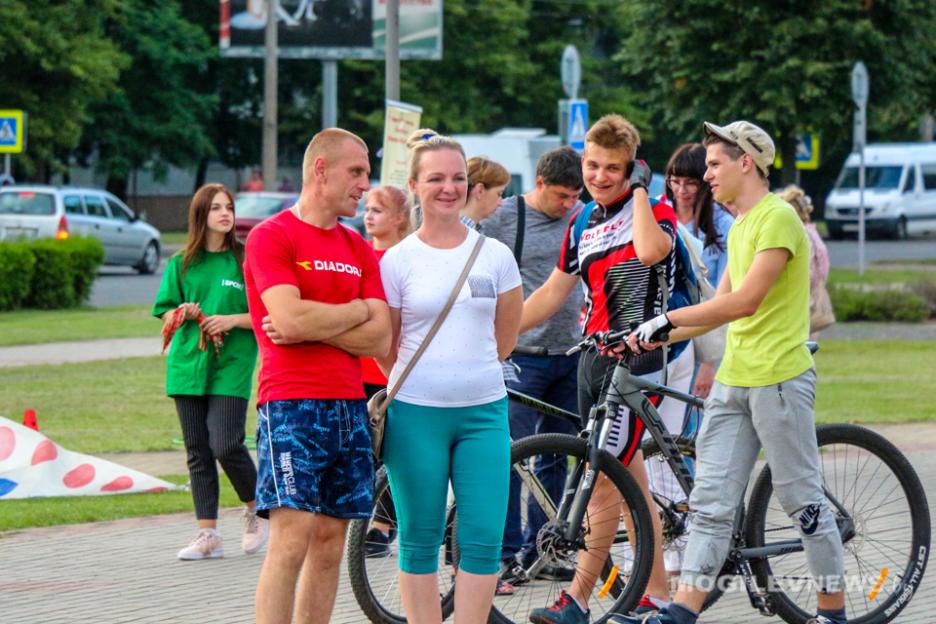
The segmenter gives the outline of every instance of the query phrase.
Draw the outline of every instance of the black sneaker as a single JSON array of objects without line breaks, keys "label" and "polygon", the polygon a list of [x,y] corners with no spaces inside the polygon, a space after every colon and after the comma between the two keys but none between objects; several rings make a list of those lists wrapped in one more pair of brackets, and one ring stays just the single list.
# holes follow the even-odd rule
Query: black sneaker
[{"label": "black sneaker", "polygon": [[502,571],[500,575],[500,580],[506,582],[515,587],[529,583],[530,579],[521,563],[514,559],[506,559],[503,563]]},{"label": "black sneaker", "polygon": [[570,581],[575,577],[575,568],[560,567],[549,565],[544,565],[537,574],[537,579],[542,579],[565,582]]},{"label": "black sneaker", "polygon": [[389,547],[390,537],[386,535],[377,528],[371,528],[367,533],[365,539],[365,558],[382,558],[391,556],[391,551]]}]

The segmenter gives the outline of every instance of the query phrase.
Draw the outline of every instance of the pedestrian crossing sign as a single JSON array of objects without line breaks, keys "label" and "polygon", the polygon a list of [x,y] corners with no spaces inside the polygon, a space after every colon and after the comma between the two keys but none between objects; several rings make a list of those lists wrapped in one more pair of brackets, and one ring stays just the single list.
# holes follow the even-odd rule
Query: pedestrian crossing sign
[{"label": "pedestrian crossing sign", "polygon": [[584,151],[585,138],[588,128],[588,104],[587,100],[572,100],[569,102],[568,135],[568,143],[574,149],[580,152]]},{"label": "pedestrian crossing sign", "polygon": [[23,153],[25,145],[25,113],[21,110],[0,110],[0,153]]}]

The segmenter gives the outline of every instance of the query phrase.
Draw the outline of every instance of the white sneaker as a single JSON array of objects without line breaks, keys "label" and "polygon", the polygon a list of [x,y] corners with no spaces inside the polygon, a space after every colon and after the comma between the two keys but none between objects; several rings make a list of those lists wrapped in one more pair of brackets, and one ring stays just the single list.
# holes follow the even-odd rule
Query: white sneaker
[{"label": "white sneaker", "polygon": [[250,554],[256,553],[266,544],[268,537],[268,520],[260,517],[256,514],[256,510],[245,506],[243,514],[243,523],[242,546],[245,553]]},{"label": "white sneaker", "polygon": [[201,529],[189,545],[178,552],[177,557],[181,560],[197,560],[219,558],[224,556],[223,542],[220,536],[216,530],[208,529]]}]

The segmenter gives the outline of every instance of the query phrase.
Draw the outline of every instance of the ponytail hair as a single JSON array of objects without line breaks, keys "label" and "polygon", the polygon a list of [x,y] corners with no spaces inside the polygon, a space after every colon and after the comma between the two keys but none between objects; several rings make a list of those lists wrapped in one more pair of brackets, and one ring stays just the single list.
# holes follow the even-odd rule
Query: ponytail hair
[{"label": "ponytail hair", "polygon": [[406,145],[410,153],[410,180],[416,180],[418,177],[421,158],[425,152],[443,150],[450,150],[458,152],[467,162],[464,150],[459,142],[449,137],[437,133],[433,130],[424,128],[414,131],[407,140]]}]

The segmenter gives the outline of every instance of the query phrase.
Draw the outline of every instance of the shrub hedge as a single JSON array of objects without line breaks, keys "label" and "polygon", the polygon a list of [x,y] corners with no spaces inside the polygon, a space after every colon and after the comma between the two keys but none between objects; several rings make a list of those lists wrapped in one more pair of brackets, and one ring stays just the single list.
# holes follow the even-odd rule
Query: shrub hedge
[{"label": "shrub hedge", "polygon": [[77,307],[86,301],[90,294],[92,285],[104,256],[103,246],[97,239],[75,236],[63,241],[52,239],[29,241],[0,242],[0,310],[10,310],[22,307],[47,309]]},{"label": "shrub hedge", "polygon": [[921,297],[907,290],[894,288],[865,290],[843,286],[832,286],[830,290],[830,296],[837,321],[841,322],[856,321],[878,321],[921,322],[929,317],[929,308]]},{"label": "shrub hedge", "polygon": [[34,267],[36,260],[26,243],[13,242],[11,243],[0,243],[0,310],[10,310],[20,308],[29,294]]}]

